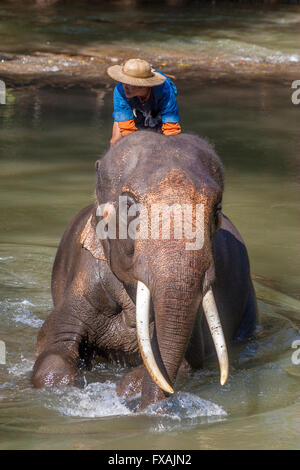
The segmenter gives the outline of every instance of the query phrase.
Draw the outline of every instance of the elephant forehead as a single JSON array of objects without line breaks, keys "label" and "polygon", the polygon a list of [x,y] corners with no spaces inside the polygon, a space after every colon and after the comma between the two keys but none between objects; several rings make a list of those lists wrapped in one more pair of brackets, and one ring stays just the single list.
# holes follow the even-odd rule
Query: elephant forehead
[{"label": "elephant forehead", "polygon": [[148,206],[152,204],[164,203],[195,204],[203,204],[209,207],[213,201],[220,196],[221,190],[219,186],[209,176],[204,173],[200,178],[194,179],[192,175],[179,168],[171,168],[162,175],[158,173],[153,177],[149,185],[143,185],[140,180],[138,183],[136,180],[130,181],[122,186],[122,192],[128,192],[133,194],[139,202]]},{"label": "elephant forehead", "polygon": [[195,193],[195,185],[191,178],[181,169],[177,168],[172,168],[164,178],[157,182],[156,186],[154,189],[154,193],[157,194],[165,193],[168,194],[173,194],[186,196],[188,193],[192,198]]}]

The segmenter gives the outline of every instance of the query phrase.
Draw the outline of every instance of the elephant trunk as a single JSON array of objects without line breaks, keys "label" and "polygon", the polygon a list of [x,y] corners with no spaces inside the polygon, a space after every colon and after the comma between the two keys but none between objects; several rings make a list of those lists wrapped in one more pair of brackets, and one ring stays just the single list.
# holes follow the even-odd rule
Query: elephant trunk
[{"label": "elephant trunk", "polygon": [[[181,260],[177,260],[176,266],[171,268],[161,268],[157,270],[152,266],[152,275],[150,276],[153,281],[148,290],[145,285],[139,282],[137,294],[137,329],[140,348],[145,365],[148,372],[145,376],[142,392],[142,407],[163,398],[173,392],[172,386],[175,381],[179,367],[183,358],[191,335],[202,294],[200,287],[205,274],[196,268],[197,260],[189,256],[187,260],[183,254]],[[155,327],[150,349],[150,355],[145,352],[144,346],[149,349],[149,342],[144,334],[149,324],[149,320],[145,315],[150,301],[149,297],[150,291],[154,309],[155,321]],[[146,302],[140,302],[139,298],[144,298]]]},{"label": "elephant trunk", "polygon": [[[204,296],[200,287],[203,283],[205,273],[195,267],[193,262],[189,261],[185,266],[168,273],[167,280],[154,283],[156,287],[149,289],[142,282],[138,282],[137,297],[137,332],[140,349],[147,372],[144,379],[142,391],[142,408],[165,397],[173,392],[173,386],[191,335],[199,305],[202,298],[203,308],[214,342],[220,366],[222,386],[226,381],[228,373],[228,361],[226,345],[211,287],[208,289]],[[150,344],[149,327],[150,292],[151,292],[155,315],[155,326],[153,338]]]}]

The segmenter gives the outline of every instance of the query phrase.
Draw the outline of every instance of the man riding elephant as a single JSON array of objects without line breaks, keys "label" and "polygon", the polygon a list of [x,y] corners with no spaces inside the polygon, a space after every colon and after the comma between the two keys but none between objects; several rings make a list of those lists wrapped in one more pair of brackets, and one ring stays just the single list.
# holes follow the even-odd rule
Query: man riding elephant
[{"label": "man riding elephant", "polygon": [[116,86],[114,92],[114,110],[113,114],[114,120],[112,136],[110,143],[112,146],[123,137],[138,130],[144,129],[161,132],[165,135],[174,135],[181,132],[176,98],[177,94],[177,89],[173,82],[163,73],[153,69],[148,62],[140,59],[129,59],[123,66],[115,65],[108,68],[107,72],[109,76],[119,82]]},{"label": "man riding elephant", "polygon": [[[126,396],[140,391],[142,408],[173,393],[178,370],[184,362],[192,368],[201,368],[207,356],[216,351],[220,367],[220,380],[222,385],[226,382],[229,372],[227,349],[233,341],[246,339],[254,335],[257,319],[257,309],[246,247],[238,231],[222,212],[221,204],[224,187],[224,174],[222,164],[211,146],[203,139],[183,133],[171,136],[141,131],[124,137],[96,163],[96,202],[81,210],[69,224],[61,240],[53,266],[52,281],[53,310],[39,331],[32,380],[35,387],[75,384],[81,373],[81,368],[96,355],[135,368],[123,377],[117,392]],[[137,220],[136,208],[150,215],[139,237],[128,236]],[[152,213],[158,207],[164,208],[158,232],[153,231]],[[190,215],[186,219],[180,216],[175,225],[175,216],[165,217],[169,207]],[[111,230],[99,239],[99,225],[118,226],[117,230]],[[192,242],[198,225],[201,236],[195,246]],[[183,233],[174,235],[179,223],[184,226]],[[163,235],[172,227],[169,238]]]}]

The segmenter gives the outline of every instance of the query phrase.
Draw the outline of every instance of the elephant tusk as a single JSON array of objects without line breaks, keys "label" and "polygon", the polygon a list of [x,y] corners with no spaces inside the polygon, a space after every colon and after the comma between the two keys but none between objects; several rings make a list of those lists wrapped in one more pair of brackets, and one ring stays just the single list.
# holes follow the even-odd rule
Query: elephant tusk
[{"label": "elephant tusk", "polygon": [[229,363],[227,349],[223,331],[215,301],[213,292],[210,287],[209,289],[203,298],[203,308],[204,312],[212,337],[215,347],[219,363],[220,371],[220,382],[222,386],[226,383],[228,376]]},{"label": "elephant tusk", "polygon": [[172,395],[175,392],[163,376],[156,363],[152,350],[149,329],[150,296],[150,292],[147,286],[139,280],[137,285],[136,308],[136,320],[137,336],[139,347],[144,364],[154,382],[163,390]]}]

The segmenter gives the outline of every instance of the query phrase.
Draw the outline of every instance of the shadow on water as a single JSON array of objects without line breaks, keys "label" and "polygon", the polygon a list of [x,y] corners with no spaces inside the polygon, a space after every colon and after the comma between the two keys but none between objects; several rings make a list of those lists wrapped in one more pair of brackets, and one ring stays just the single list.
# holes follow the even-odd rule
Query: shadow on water
[{"label": "shadow on water", "polygon": [[210,139],[224,162],[227,177],[224,210],[239,228],[248,246],[253,272],[256,276],[259,304],[263,329],[254,341],[233,346],[230,359],[230,377],[225,387],[220,387],[218,367],[214,357],[207,361],[205,369],[178,377],[176,396],[144,413],[139,412],[137,399],[129,401],[120,399],[116,393],[116,384],[126,370],[116,365],[96,364],[92,371],[85,372],[85,387],[39,391],[31,389],[30,380],[36,334],[42,322],[51,311],[50,274],[56,247],[67,222],[81,208],[93,201],[94,161],[107,149],[111,128],[111,89],[100,88],[96,90],[70,89],[10,90],[8,105],[0,107],[1,171],[0,297],[1,325],[0,339],[5,340],[7,348],[7,366],[0,366],[0,448],[175,448],[299,448],[299,377],[288,373],[284,368],[291,365],[292,343],[299,338],[298,306],[300,261],[299,238],[299,141],[295,118],[299,110],[292,106],[287,88],[256,84],[247,88],[227,85],[207,84],[204,88],[178,81],[180,110],[184,128]]}]

